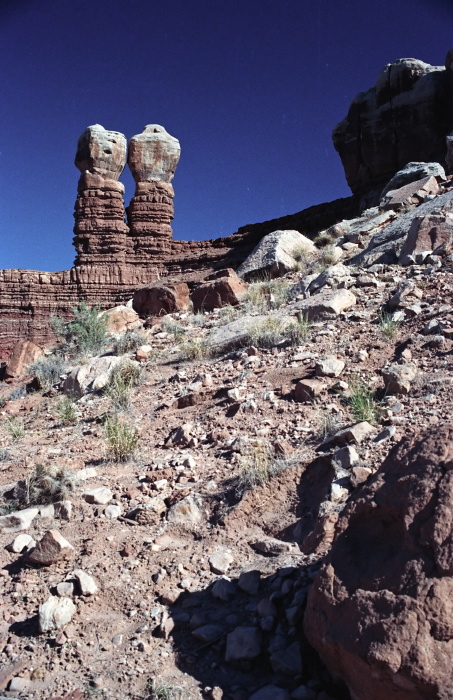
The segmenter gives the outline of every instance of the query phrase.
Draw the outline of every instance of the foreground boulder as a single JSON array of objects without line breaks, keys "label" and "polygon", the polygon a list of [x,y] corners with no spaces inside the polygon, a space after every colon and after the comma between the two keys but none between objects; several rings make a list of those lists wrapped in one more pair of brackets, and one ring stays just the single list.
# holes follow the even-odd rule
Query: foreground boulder
[{"label": "foreground boulder", "polygon": [[446,175],[443,167],[437,162],[428,163],[424,162],[410,162],[393,176],[386,186],[381,194],[381,198],[388,193],[387,192],[401,188],[408,184],[427,177],[432,176],[441,180],[445,180]]},{"label": "foreground boulder", "polygon": [[28,340],[22,339],[17,342],[9,359],[5,372],[7,377],[12,378],[17,378],[26,374],[29,366],[36,360],[43,355],[43,350],[34,343]]},{"label": "foreground boulder", "polygon": [[123,334],[129,331],[135,330],[142,325],[142,323],[137,313],[133,309],[123,305],[120,305],[108,310],[102,314],[105,319],[108,333],[113,334]]},{"label": "foreground boulder", "polygon": [[64,382],[63,389],[64,393],[70,396],[79,397],[92,390],[100,390],[106,385],[111,374],[116,365],[121,362],[121,358],[116,356],[99,356],[93,358],[85,364],[75,367],[67,377]]},{"label": "foreground boulder", "polygon": [[210,312],[216,308],[220,308],[227,305],[237,306],[247,290],[247,286],[236,274],[231,268],[218,271],[206,277],[207,278],[192,291],[191,298],[194,312],[206,311]]},{"label": "foreground boulder", "polygon": [[264,236],[252,252],[237,270],[237,274],[247,280],[268,275],[272,278],[280,277],[289,271],[297,267],[297,257],[315,253],[317,248],[312,241],[297,231],[293,230],[278,230]]},{"label": "foreground boulder", "polygon": [[453,673],[451,658],[453,647],[453,508],[453,423],[417,438],[406,438],[391,451],[379,470],[355,495],[340,515],[331,551],[310,592],[304,624],[307,637],[320,654],[332,674],[345,682],[356,700],[416,700],[452,697]]},{"label": "foreground boulder", "polygon": [[138,289],[134,293],[132,303],[133,309],[138,313],[140,317],[160,316],[187,309],[189,305],[189,290],[188,285],[184,282],[155,285],[147,288]]}]

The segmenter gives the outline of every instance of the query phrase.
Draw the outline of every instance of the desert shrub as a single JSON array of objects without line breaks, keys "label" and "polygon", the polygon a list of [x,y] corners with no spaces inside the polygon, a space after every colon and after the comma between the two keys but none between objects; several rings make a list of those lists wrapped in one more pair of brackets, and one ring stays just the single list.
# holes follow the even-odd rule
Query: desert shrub
[{"label": "desert shrub", "polygon": [[336,240],[337,236],[333,233],[326,230],[318,233],[318,235],[314,238],[314,242],[317,247],[322,248],[331,245]]},{"label": "desert shrub", "polygon": [[23,398],[27,395],[27,390],[25,386],[20,386],[22,387],[18,387],[11,392],[6,400],[10,401],[18,399]]},{"label": "desert shrub", "polygon": [[358,421],[367,421],[374,424],[378,419],[380,414],[379,406],[375,398],[375,394],[365,382],[362,378],[358,378],[351,383],[350,392],[348,399],[348,403],[352,416]]},{"label": "desert shrub", "polygon": [[77,407],[73,400],[70,397],[66,396],[60,402],[57,407],[57,413],[61,421],[64,425],[68,425],[76,423],[78,418],[78,414]]},{"label": "desert shrub", "polygon": [[254,282],[250,284],[241,301],[245,307],[246,312],[252,312],[263,313],[269,310],[277,309],[288,302],[290,283],[284,279],[278,278]]},{"label": "desert shrub", "polygon": [[0,448],[0,462],[7,461],[10,459],[10,452],[5,448]]},{"label": "desert shrub", "polygon": [[129,406],[132,389],[138,385],[141,381],[142,371],[140,367],[137,363],[125,358],[116,365],[112,371],[108,382],[104,390],[106,394],[112,401],[115,407],[119,409],[123,409]]},{"label": "desert shrub", "polygon": [[393,318],[392,314],[382,312],[379,316],[379,324],[380,330],[385,339],[391,342],[395,340],[401,322]]},{"label": "desert shrub", "polygon": [[199,337],[190,337],[184,339],[180,346],[180,355],[181,359],[186,360],[198,359],[199,360],[210,358],[210,349],[207,344],[206,339]]},{"label": "desert shrub", "polygon": [[246,491],[268,483],[272,478],[284,470],[299,463],[301,458],[300,453],[296,452],[288,457],[277,456],[269,446],[258,440],[251,443],[246,451],[240,455],[239,462],[239,473],[237,479],[236,492],[243,493]]},{"label": "desert shrub", "polygon": [[147,339],[145,335],[141,333],[132,331],[128,331],[116,341],[116,345],[115,347],[117,355],[122,355],[137,350],[141,346],[147,343]]},{"label": "desert shrub", "polygon": [[336,262],[336,258],[335,247],[332,245],[328,245],[322,248],[321,253],[319,257],[319,262],[321,267],[328,267]]},{"label": "desert shrub", "polygon": [[93,355],[97,354],[104,348],[107,338],[107,319],[101,314],[101,310],[99,306],[89,307],[84,301],[77,307],[72,308],[74,319],[67,321],[59,317],[51,317],[51,327],[55,335],[62,339],[67,349],[77,354],[88,355]]},{"label": "desert shrub", "polygon": [[6,429],[13,441],[16,441],[24,437],[25,433],[25,429],[22,421],[14,417],[7,419],[5,426]]},{"label": "desert shrub", "polygon": [[60,376],[65,370],[65,362],[62,356],[58,355],[50,355],[38,358],[29,368],[29,372],[34,375],[37,379],[41,388],[45,392],[49,391],[54,386],[60,382]]},{"label": "desert shrub", "polygon": [[106,418],[104,425],[106,437],[106,445],[107,453],[115,462],[122,462],[126,461],[134,456],[139,440],[139,434],[137,430],[131,427],[115,414]]},{"label": "desert shrub", "polygon": [[311,331],[311,324],[307,317],[302,314],[298,318],[293,320],[287,327],[287,333],[289,341],[292,345],[299,345],[304,342],[309,338]]},{"label": "desert shrub", "polygon": [[174,319],[169,316],[165,316],[161,322],[161,326],[162,330],[172,335],[176,339],[174,340],[179,340],[185,333],[185,327],[181,325]]},{"label": "desert shrub", "polygon": [[149,698],[146,700],[182,700],[183,694],[183,690],[181,687],[172,685],[159,680],[154,679],[149,684]]},{"label": "desert shrub", "polygon": [[250,324],[248,331],[248,343],[256,347],[267,348],[271,348],[278,344],[287,338],[289,325],[287,321],[283,320],[276,316],[270,316],[262,320]]},{"label": "desert shrub", "polygon": [[21,505],[30,506],[28,505],[48,504],[67,499],[74,490],[76,485],[75,473],[63,467],[53,466],[37,465],[33,471],[26,477],[25,481],[19,483],[14,492],[15,498]]}]

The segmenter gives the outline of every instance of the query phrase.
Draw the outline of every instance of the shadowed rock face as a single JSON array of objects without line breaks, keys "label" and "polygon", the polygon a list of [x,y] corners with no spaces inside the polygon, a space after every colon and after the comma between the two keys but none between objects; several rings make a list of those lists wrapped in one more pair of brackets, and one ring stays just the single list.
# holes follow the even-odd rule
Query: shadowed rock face
[{"label": "shadowed rock face", "polygon": [[305,620],[305,629],[308,639],[319,652],[333,674],[346,682],[355,700],[415,700],[453,697],[453,669],[451,665],[453,640],[453,423],[417,439],[406,439],[392,450],[374,477],[359,491],[340,516],[331,552],[310,593]]},{"label": "shadowed rock face", "polygon": [[366,92],[359,93],[354,99],[345,119],[336,126],[333,132],[333,143],[341,158],[348,183],[354,193],[362,195],[382,188],[395,173],[411,161],[444,162],[446,149],[445,138],[453,128],[453,71],[450,51],[445,66],[436,67],[412,58],[402,59],[387,65],[380,74],[375,86]]}]

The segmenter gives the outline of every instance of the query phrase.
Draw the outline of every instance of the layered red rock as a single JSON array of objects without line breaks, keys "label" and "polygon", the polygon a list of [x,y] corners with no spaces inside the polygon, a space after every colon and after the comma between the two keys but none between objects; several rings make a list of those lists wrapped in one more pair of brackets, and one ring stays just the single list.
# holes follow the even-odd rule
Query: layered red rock
[{"label": "layered red rock", "polygon": [[453,549],[453,423],[416,437],[405,439],[391,451],[376,474],[359,489],[339,516],[331,551],[310,591],[305,619],[305,632],[310,642],[318,651],[333,675],[345,682],[356,700],[416,700],[450,696],[444,692],[453,686],[451,659],[453,644],[453,567],[451,553]]},{"label": "layered red rock", "polygon": [[398,60],[386,66],[380,74],[374,87],[356,95],[344,120],[337,125],[333,132],[334,145],[341,158],[348,183],[354,193],[365,194],[373,190],[380,190],[397,171],[411,161],[444,162],[446,149],[445,137],[453,129],[453,70],[451,61],[447,61],[447,67],[430,65],[416,59],[409,58]]},{"label": "layered red rock", "polygon": [[217,272],[207,276],[204,281],[195,287],[191,295],[191,300],[193,304],[194,312],[207,311],[211,311],[216,308],[220,308],[226,305],[236,306],[249,287],[241,280],[231,268]]},{"label": "layered red rock", "polygon": [[12,378],[17,378],[23,376],[26,372],[29,366],[37,359],[43,355],[43,349],[31,341],[22,339],[17,342],[9,359],[6,369],[6,376]]},{"label": "layered red rock", "polygon": [[77,254],[75,265],[92,264],[99,265],[120,264],[126,262],[126,256],[128,227],[125,222],[125,214],[123,198],[124,187],[118,180],[126,163],[126,139],[123,134],[115,131],[108,131],[99,124],[88,127],[79,138],[75,160],[75,165],[81,172],[78,184],[78,194],[75,206],[74,244]]},{"label": "layered red rock", "polygon": [[141,134],[132,137],[129,144],[128,163],[136,184],[135,193],[127,210],[133,254],[131,261],[138,264],[167,249],[165,242],[172,238],[171,222],[174,217],[174,207],[173,203],[174,191],[171,184],[180,156],[180,148],[179,141],[173,137],[160,125],[147,125]]}]

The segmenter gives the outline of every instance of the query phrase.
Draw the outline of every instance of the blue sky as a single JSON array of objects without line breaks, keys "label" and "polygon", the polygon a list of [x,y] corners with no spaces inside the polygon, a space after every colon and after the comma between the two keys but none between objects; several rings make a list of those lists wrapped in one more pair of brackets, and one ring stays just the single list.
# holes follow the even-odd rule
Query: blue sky
[{"label": "blue sky", "polygon": [[[125,134],[128,139],[149,123],[160,123],[181,142],[181,159],[175,175],[174,238],[196,240],[229,235],[243,225],[293,213],[309,206],[349,194],[341,164],[331,142],[331,129],[344,117],[355,94],[372,86],[384,64],[402,57],[419,58],[434,65],[443,65],[446,51],[452,47],[453,7],[445,0],[383,0],[379,3],[359,0],[164,0],[2,0],[0,7],[0,55],[2,95],[0,111],[0,268],[12,267],[51,270],[68,269],[73,263],[72,231],[78,172],[73,163],[78,136],[88,125],[96,123]],[[126,206],[133,194],[133,183],[127,169],[121,178],[126,188]]]}]

